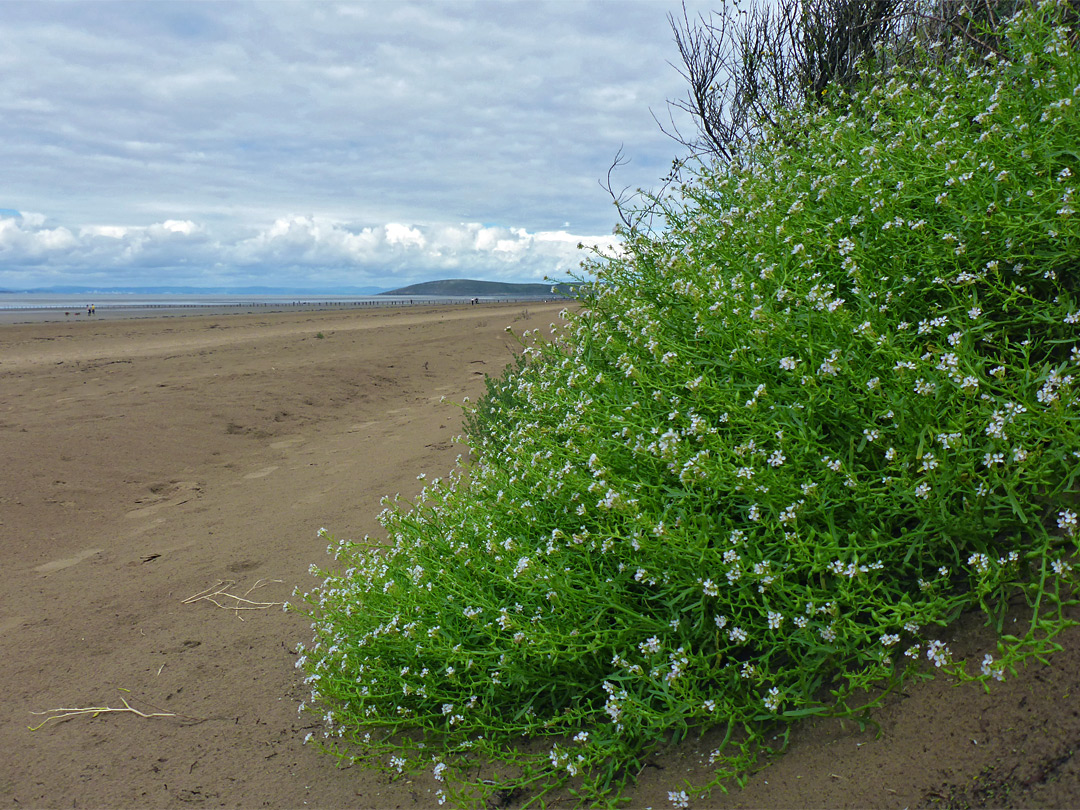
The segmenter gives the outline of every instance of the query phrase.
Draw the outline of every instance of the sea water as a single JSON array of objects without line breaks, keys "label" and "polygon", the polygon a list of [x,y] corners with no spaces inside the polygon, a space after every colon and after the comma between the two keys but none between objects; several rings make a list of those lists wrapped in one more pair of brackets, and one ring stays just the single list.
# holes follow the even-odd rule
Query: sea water
[{"label": "sea water", "polygon": [[342,296],[315,294],[300,296],[294,295],[160,294],[117,293],[0,293],[0,310],[25,309],[56,309],[79,310],[93,306],[97,309],[134,308],[294,306],[305,305],[324,305],[328,306],[358,304],[375,305],[380,304],[425,303],[454,301],[458,298],[402,296]]}]

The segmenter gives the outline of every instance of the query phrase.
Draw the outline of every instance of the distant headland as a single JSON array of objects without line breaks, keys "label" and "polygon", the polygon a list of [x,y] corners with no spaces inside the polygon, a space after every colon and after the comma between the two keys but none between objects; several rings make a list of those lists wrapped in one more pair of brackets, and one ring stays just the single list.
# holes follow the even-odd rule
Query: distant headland
[{"label": "distant headland", "polygon": [[580,284],[576,282],[555,284],[547,283],[511,283],[461,279],[453,279],[420,283],[382,293],[383,295],[452,296],[489,297],[505,296],[514,297],[573,297]]}]

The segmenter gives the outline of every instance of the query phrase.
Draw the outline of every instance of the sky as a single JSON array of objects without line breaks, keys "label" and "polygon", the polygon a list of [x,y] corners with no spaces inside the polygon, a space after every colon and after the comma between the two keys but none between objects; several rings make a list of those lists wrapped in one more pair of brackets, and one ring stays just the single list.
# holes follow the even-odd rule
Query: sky
[{"label": "sky", "polygon": [[[610,246],[618,212],[600,184],[620,147],[631,161],[613,176],[616,187],[655,188],[684,149],[657,126],[669,117],[668,100],[685,95],[667,15],[682,13],[678,0],[441,2],[227,2],[73,2],[4,0],[0,13],[0,289],[44,288],[56,285],[337,288],[373,286],[388,289],[426,280],[464,278],[522,282],[567,278],[584,257],[577,243]],[[689,1],[691,15],[708,7]]]}]

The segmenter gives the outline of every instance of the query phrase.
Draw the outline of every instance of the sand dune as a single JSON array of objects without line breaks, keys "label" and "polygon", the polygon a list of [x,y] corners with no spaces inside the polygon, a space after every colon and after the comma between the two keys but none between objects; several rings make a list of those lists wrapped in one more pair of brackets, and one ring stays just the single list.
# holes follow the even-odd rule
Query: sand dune
[{"label": "sand dune", "polygon": [[[309,564],[328,562],[318,528],[352,538],[376,531],[380,497],[418,490],[417,474],[443,475],[465,449],[451,441],[460,429],[460,410],[446,403],[482,393],[484,372],[497,374],[517,348],[512,334],[555,321],[562,304],[495,306],[49,323],[0,327],[0,553],[5,579],[0,612],[0,675],[6,687],[0,734],[0,801],[6,807],[431,807],[436,783],[345,768],[301,743],[313,720],[296,712],[306,692],[294,667],[296,642],[309,638],[303,618],[279,609],[295,587],[310,587]],[[1075,751],[1080,725],[1074,696],[1078,656],[1074,647],[987,698],[939,683],[915,686],[879,714],[885,736],[824,724],[798,732],[792,753],[753,779],[747,791],[693,806],[912,806],[953,799],[991,805],[1062,806],[1080,794]],[[683,746],[644,771],[632,805],[661,807],[710,748],[707,740]],[[29,731],[51,708],[124,707],[124,701],[155,718],[123,713],[80,716]],[[986,642],[972,630],[958,644]]]}]

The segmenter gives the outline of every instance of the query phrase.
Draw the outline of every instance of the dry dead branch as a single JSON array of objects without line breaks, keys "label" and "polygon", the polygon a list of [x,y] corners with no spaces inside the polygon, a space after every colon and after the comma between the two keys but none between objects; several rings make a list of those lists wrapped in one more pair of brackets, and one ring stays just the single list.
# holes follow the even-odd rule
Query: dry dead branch
[{"label": "dry dead branch", "polygon": [[32,731],[36,731],[52,721],[60,721],[79,716],[87,716],[96,717],[101,714],[110,713],[132,713],[142,718],[161,717],[184,717],[172,712],[143,712],[132,707],[125,698],[121,698],[124,707],[106,707],[57,708],[44,711],[31,711],[33,715],[50,715],[38,725],[27,727]]},{"label": "dry dead branch", "polygon": [[282,606],[285,602],[259,601],[246,598],[257,589],[264,587],[269,584],[284,582],[280,580],[274,580],[260,579],[242,595],[231,594],[230,589],[237,584],[235,580],[220,580],[213,586],[182,600],[182,604],[193,604],[199,601],[207,601],[222,609],[236,611],[237,618],[243,619],[239,615],[239,611],[246,610],[263,610]]}]

